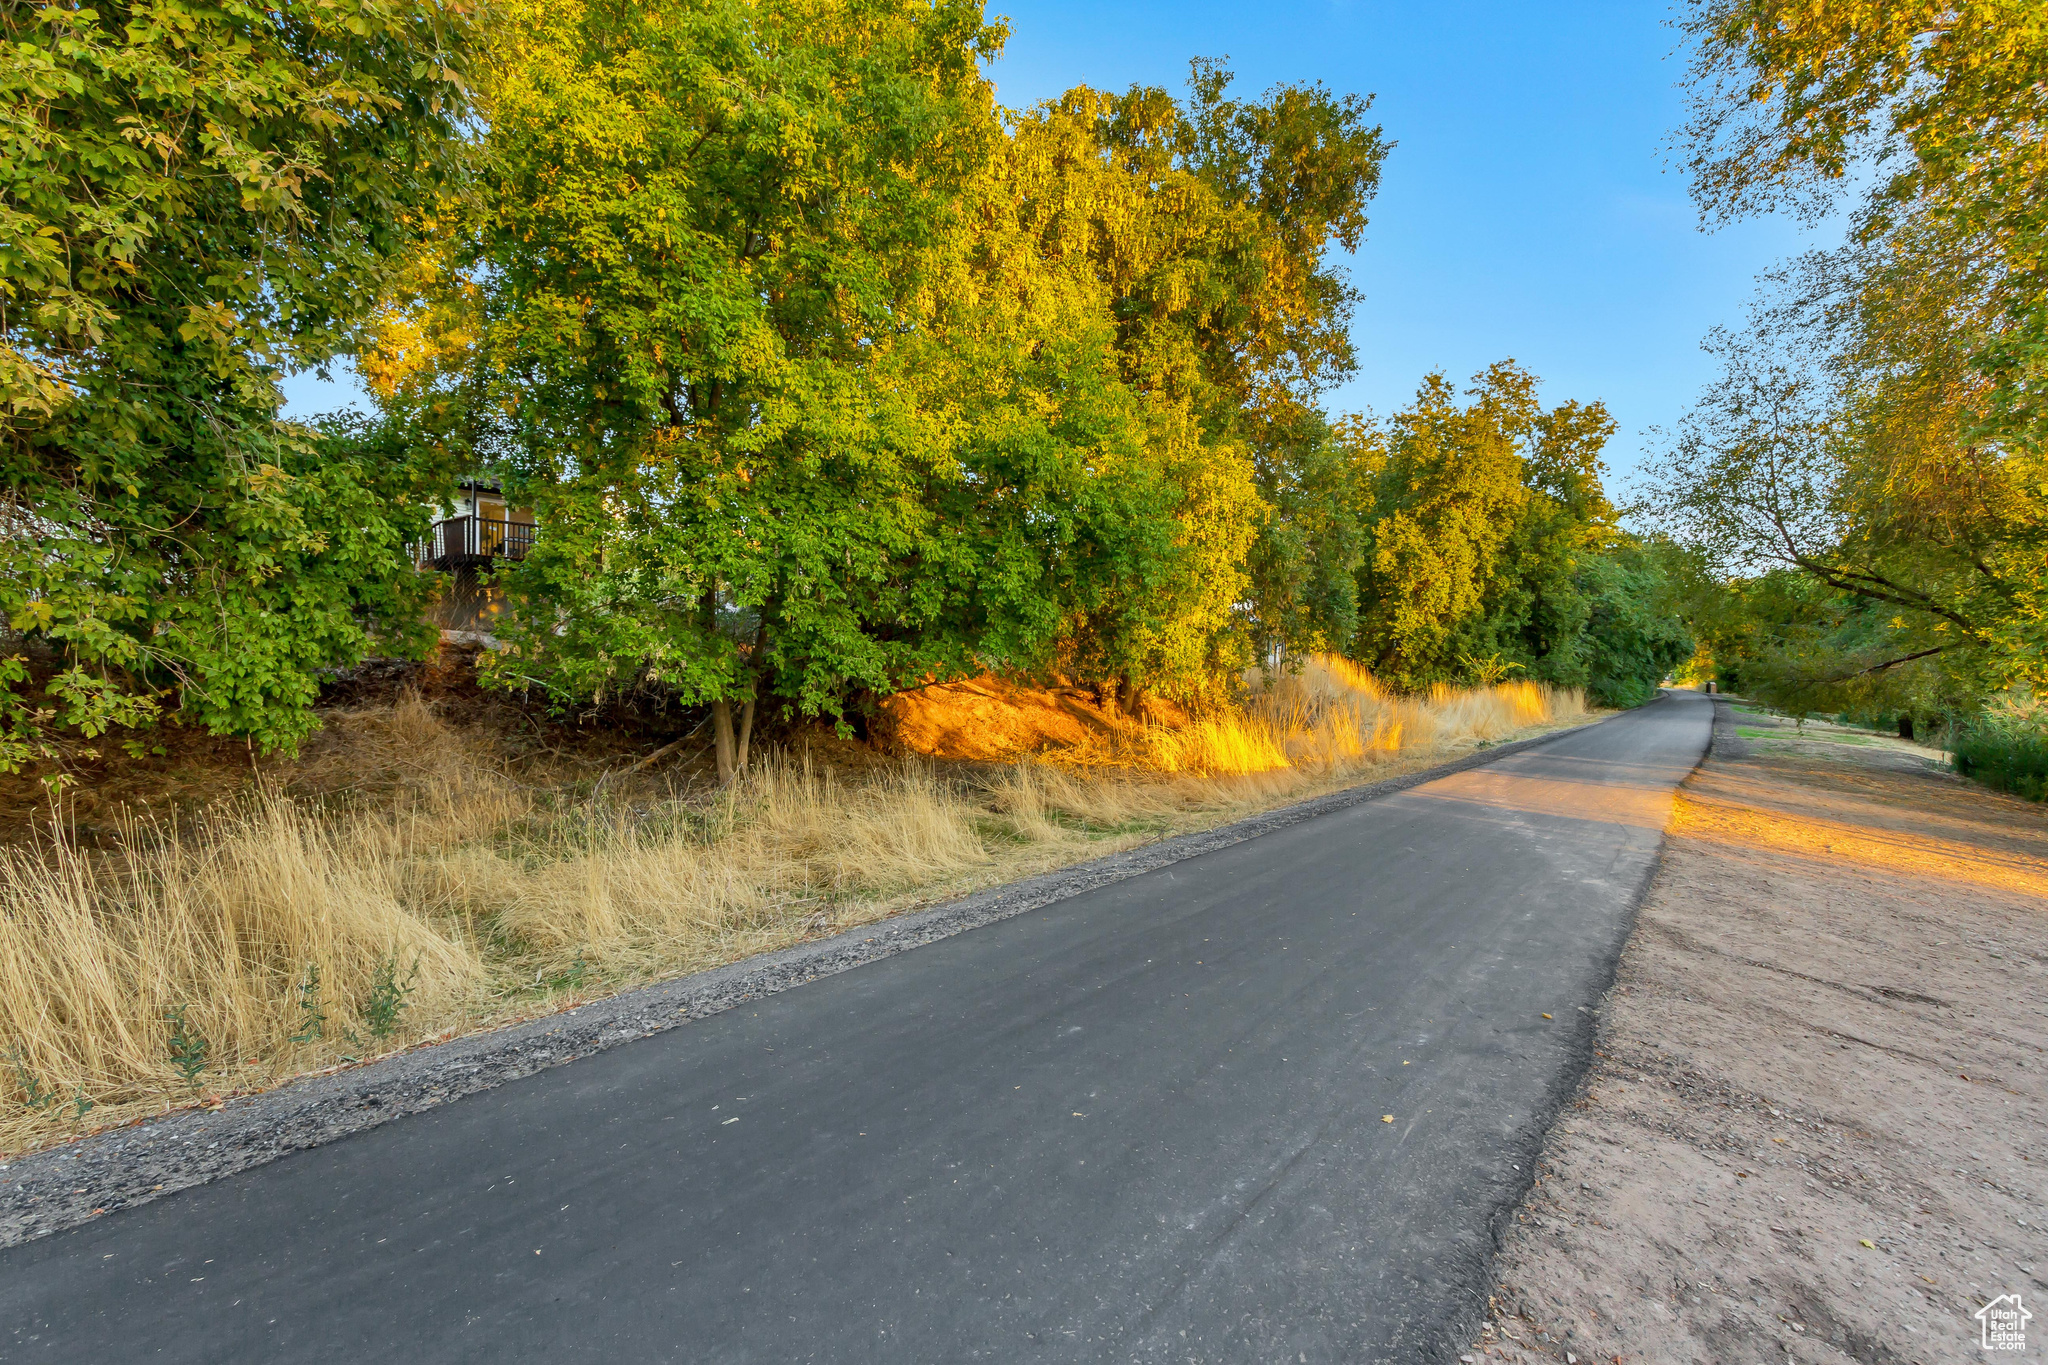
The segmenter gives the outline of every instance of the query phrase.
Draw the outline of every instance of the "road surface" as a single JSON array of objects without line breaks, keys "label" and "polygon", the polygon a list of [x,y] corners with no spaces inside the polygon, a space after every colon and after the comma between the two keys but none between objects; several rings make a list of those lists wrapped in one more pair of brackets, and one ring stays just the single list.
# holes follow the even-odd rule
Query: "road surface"
[{"label": "road surface", "polygon": [[0,1360],[31,1362],[1403,1361],[1447,1358],[1479,1318],[1495,1221],[1520,1193],[1545,1125],[1587,1055],[1592,1017],[1657,854],[1672,794],[1708,743],[1711,703],[1670,693],[1657,703],[1488,765],[1295,825],[836,976],[0,1253]]}]

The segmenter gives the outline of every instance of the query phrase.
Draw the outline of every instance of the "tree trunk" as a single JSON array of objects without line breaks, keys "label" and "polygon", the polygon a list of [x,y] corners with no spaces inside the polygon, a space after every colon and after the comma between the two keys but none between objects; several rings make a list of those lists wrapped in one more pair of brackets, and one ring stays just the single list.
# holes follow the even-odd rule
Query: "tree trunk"
[{"label": "tree trunk", "polygon": [[1139,717],[1142,705],[1142,690],[1128,675],[1123,675],[1117,682],[1116,700],[1118,708],[1126,718],[1135,720]]},{"label": "tree trunk", "polygon": [[748,653],[746,674],[749,684],[749,692],[742,709],[736,746],[736,764],[738,770],[744,771],[748,762],[751,734],[757,710],[757,703],[764,685],[768,605],[763,603],[754,639]]},{"label": "tree trunk", "polygon": [[736,767],[738,771],[745,771],[748,761],[750,739],[756,712],[756,698],[750,696],[743,704],[737,738],[736,751]]},{"label": "tree trunk", "polygon": [[721,696],[712,703],[712,721],[718,778],[721,785],[729,785],[738,772],[735,760],[735,743],[730,702]]}]

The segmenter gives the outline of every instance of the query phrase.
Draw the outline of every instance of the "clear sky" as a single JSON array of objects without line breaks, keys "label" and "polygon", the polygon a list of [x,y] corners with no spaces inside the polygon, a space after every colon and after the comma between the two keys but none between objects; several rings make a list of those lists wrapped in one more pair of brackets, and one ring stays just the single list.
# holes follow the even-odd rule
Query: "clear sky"
[{"label": "clear sky", "polygon": [[[993,73],[1003,104],[1024,107],[1081,83],[1115,89],[1142,82],[1181,90],[1191,56],[1228,57],[1243,96],[1283,81],[1320,81],[1337,91],[1375,94],[1374,114],[1394,143],[1352,278],[1366,296],[1353,326],[1360,373],[1328,401],[1334,411],[1397,408],[1432,368],[1463,377],[1510,356],[1544,379],[1546,400],[1603,398],[1622,426],[1609,457],[1618,473],[1635,464],[1649,428],[1674,422],[1709,375],[1699,342],[1713,324],[1739,322],[1756,274],[1799,248],[1805,240],[1790,221],[1751,222],[1702,234],[1681,171],[1667,168],[1666,138],[1681,120],[1684,65],[1666,7],[1653,3],[1497,3],[1340,0],[1253,4],[1171,0],[1001,0],[991,8],[1010,17],[1013,36]],[[290,385],[291,411],[300,416],[339,406],[348,390],[304,377]]]}]

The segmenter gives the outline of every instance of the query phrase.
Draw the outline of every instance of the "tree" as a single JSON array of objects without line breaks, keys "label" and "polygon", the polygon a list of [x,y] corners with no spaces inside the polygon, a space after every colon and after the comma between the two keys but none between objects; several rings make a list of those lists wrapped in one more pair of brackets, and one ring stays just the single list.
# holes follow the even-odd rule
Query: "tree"
[{"label": "tree", "polygon": [[1602,404],[1570,401],[1545,409],[1537,398],[1537,379],[1510,361],[1477,374],[1461,397],[1441,375],[1427,376],[1414,404],[1378,430],[1354,426],[1356,510],[1366,548],[1357,572],[1359,624],[1350,653],[1394,685],[1410,689],[1455,679],[1484,680],[1502,670],[1558,685],[1585,686],[1611,705],[1639,705],[1693,649],[1667,570],[1668,547],[1642,544],[1621,529],[1603,486],[1602,451],[1615,426]]},{"label": "tree", "polygon": [[1864,0],[1696,0],[1685,26],[1695,45],[1690,143],[1696,195],[1706,216],[1725,218],[1788,203],[1816,210],[1838,202],[1860,174],[1869,182],[1844,249],[1809,256],[1774,280],[1778,293],[1744,339],[1718,338],[1728,374],[1703,400],[1666,465],[1662,496],[1674,529],[1746,576],[1781,563],[1861,602],[1841,606],[1843,619],[1883,621],[1845,660],[1810,659],[1813,685],[1841,685],[1932,657],[1947,674],[1981,688],[2041,678],[2047,666],[2048,512],[2042,377],[2048,367],[2048,145],[2039,134],[2048,105],[2048,17],[2020,0],[1879,4]]},{"label": "tree", "polygon": [[1522,453],[1522,480],[1529,493],[1503,547],[1479,614],[1460,625],[1453,651],[1459,659],[1497,658],[1518,664],[1525,677],[1561,685],[1585,685],[1593,678],[1588,627],[1611,617],[1596,610],[1595,597],[1588,593],[1587,565],[1625,541],[1603,487],[1605,471],[1600,456],[1615,426],[1602,404],[1569,401],[1546,411],[1536,402],[1534,377],[1504,364],[1487,372],[1485,387],[1493,393],[1485,405]]},{"label": "tree", "polygon": [[[1647,467],[1656,522],[1721,574],[1748,579],[1778,568],[1809,575],[1826,590],[1876,608],[1876,616],[1844,606],[1845,617],[1883,626],[1855,633],[1856,647],[1834,657],[1805,650],[1806,687],[1847,684],[1940,655],[1946,669],[1986,687],[2038,675],[2045,656],[2039,623],[2048,536],[2043,504],[2029,486],[2033,462],[2022,451],[1959,439],[1955,386],[1938,382],[1938,357],[1924,357],[1915,372],[1873,375],[1853,354],[1819,351],[1801,333],[1760,330],[1717,334],[1711,345],[1723,356],[1723,373],[1684,421],[1669,451]],[[1791,666],[1781,650],[1779,672]]]},{"label": "tree", "polygon": [[0,607],[30,649],[0,663],[0,768],[54,754],[54,737],[150,724],[168,693],[182,715],[216,733],[248,734],[265,748],[292,745],[307,731],[320,670],[356,661],[367,647],[421,647],[417,588],[401,550],[432,472],[278,421],[278,375],[347,353],[390,265],[406,248],[413,216],[457,172],[470,18],[461,4],[356,0],[271,6],[134,2],[85,7],[14,5],[0,12],[0,260],[0,447],[7,497],[0,547]]},{"label": "tree", "polygon": [[660,10],[604,3],[510,11],[485,90],[491,129],[475,228],[456,217],[409,292],[378,322],[385,344],[367,366],[389,413],[414,412],[449,443],[495,457],[546,528],[526,562],[500,575],[518,607],[488,673],[502,685],[544,685],[566,704],[640,687],[711,709],[722,774],[744,765],[753,709],[771,698],[804,713],[838,714],[859,696],[987,668],[1065,670],[1104,683],[1129,706],[1147,685],[1198,691],[1243,666],[1245,558],[1267,515],[1252,476],[1245,412],[1260,404],[1299,420],[1318,385],[1350,363],[1341,323],[1351,295],[1322,257],[1331,242],[1355,243],[1382,149],[1358,101],[1284,88],[1256,106],[1223,100],[1224,74],[1201,66],[1191,113],[1155,90],[1113,98],[1082,90],[1002,126],[978,67],[1001,37],[970,7],[700,4]]},{"label": "tree", "polygon": [[1358,574],[1360,623],[1352,654],[1397,687],[1414,688],[1455,675],[1457,629],[1480,615],[1500,567],[1500,555],[1528,501],[1523,460],[1509,425],[1526,423],[1528,394],[1516,373],[1500,368],[1476,378],[1463,406],[1453,386],[1439,374],[1427,375],[1412,406],[1394,416],[1383,434],[1384,453],[1370,469],[1367,545]]},{"label": "tree", "polygon": [[1259,494],[1271,511],[1248,558],[1249,612],[1254,656],[1264,665],[1321,652],[1342,652],[1356,633],[1358,621],[1357,571],[1362,558],[1362,530],[1358,514],[1359,468],[1372,444],[1366,424],[1354,418],[1335,428],[1318,415],[1299,423],[1296,436],[1267,442],[1253,462]]},{"label": "tree", "polygon": [[1656,698],[1658,685],[1696,653],[1696,636],[1685,620],[1684,590],[1689,578],[1679,550],[1667,541],[1642,542],[1624,537],[1580,561],[1576,585],[1588,605],[1581,646],[1588,692],[1597,700],[1616,707],[1636,706]]},{"label": "tree", "polygon": [[[999,133],[979,64],[1000,38],[972,4],[593,3],[516,7],[489,86],[488,217],[480,241],[492,297],[486,362],[513,393],[509,474],[546,529],[529,560],[504,577],[519,608],[494,674],[584,697],[651,682],[686,702],[710,702],[721,775],[743,766],[757,703],[772,692],[810,711],[835,708],[847,684],[890,690],[907,678],[960,666],[964,641],[925,629],[976,574],[971,548],[947,539],[929,493],[966,476],[941,415],[923,404],[905,353],[932,316],[944,248],[958,237],[961,199]],[[992,614],[1009,611],[991,577]]]},{"label": "tree", "polygon": [[1071,621],[1065,657],[1077,673],[1110,681],[1126,699],[1148,685],[1189,693],[1231,681],[1278,630],[1300,644],[1332,621],[1346,621],[1352,537],[1333,516],[1332,454],[1318,435],[1317,399],[1353,368],[1348,322],[1357,297],[1333,253],[1358,247],[1389,143],[1366,119],[1371,101],[1310,86],[1278,86],[1252,102],[1229,98],[1230,73],[1217,62],[1195,61],[1185,102],[1156,87],[1135,87],[1120,95],[1078,88],[1017,118],[1005,160],[1021,229],[1038,247],[1040,268],[1093,286],[1114,326],[1123,380],[1151,401],[1179,408],[1192,427],[1161,446],[1168,477],[1186,496],[1177,510],[1179,555],[1137,591],[1119,591]]}]

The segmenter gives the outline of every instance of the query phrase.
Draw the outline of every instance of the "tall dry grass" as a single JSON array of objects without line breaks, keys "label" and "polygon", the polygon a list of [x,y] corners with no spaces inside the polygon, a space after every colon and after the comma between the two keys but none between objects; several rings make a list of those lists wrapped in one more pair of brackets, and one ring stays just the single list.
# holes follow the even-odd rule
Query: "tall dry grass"
[{"label": "tall dry grass", "polygon": [[[59,837],[33,849],[0,852],[0,1152],[167,1103],[240,1088],[660,977],[729,961],[888,913],[904,904],[1028,873],[1354,779],[1357,774],[1583,713],[1582,697],[1526,683],[1395,698],[1345,660],[1316,659],[1300,672],[1252,687],[1246,706],[1179,729],[1133,727],[1099,750],[1019,763],[991,777],[950,777],[919,761],[849,779],[792,756],[771,756],[715,798],[526,784],[411,698],[365,725],[358,761],[390,778],[353,806],[317,806],[268,791],[183,820],[135,820],[110,848],[83,850]],[[192,1040],[204,1040],[203,1070],[192,1069]],[[172,1056],[181,1027],[186,1067]]]},{"label": "tall dry grass", "polygon": [[1365,669],[1341,657],[1317,655],[1298,671],[1255,681],[1245,707],[1174,730],[1149,729],[1118,739],[1118,746],[1145,767],[1172,774],[1239,776],[1288,770],[1322,773],[1349,771],[1400,754],[1497,739],[1526,727],[1585,714],[1583,692],[1524,681],[1470,689],[1437,686],[1423,697],[1390,695]]}]

